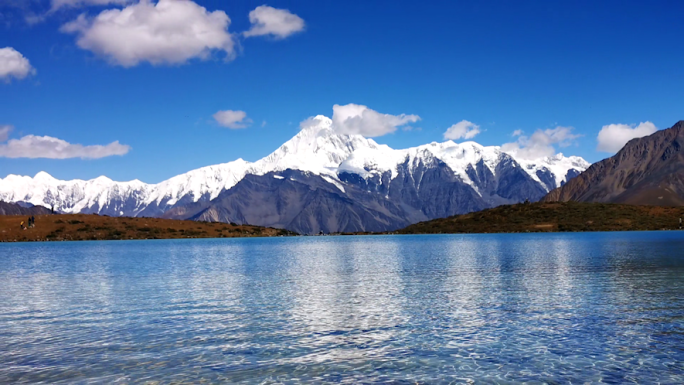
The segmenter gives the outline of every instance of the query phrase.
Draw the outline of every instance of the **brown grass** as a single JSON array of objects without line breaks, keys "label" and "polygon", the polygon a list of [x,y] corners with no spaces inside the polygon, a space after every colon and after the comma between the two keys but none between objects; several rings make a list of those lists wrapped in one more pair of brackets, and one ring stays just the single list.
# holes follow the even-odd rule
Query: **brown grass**
[{"label": "brown grass", "polygon": [[569,232],[594,231],[679,230],[679,218],[684,216],[684,207],[665,207],[573,202],[555,203],[543,203],[508,205],[473,213],[417,223],[397,232],[405,234],[453,233],[503,233],[526,232]]},{"label": "brown grass", "polygon": [[67,214],[35,216],[36,227],[24,230],[20,228],[21,221],[27,222],[27,216],[0,216],[0,242],[102,240],[155,239],[200,238],[267,237],[292,235],[296,234],[286,230],[246,225],[234,225],[223,223],[214,223],[151,218],[109,217],[105,216],[81,214],[65,215]]}]

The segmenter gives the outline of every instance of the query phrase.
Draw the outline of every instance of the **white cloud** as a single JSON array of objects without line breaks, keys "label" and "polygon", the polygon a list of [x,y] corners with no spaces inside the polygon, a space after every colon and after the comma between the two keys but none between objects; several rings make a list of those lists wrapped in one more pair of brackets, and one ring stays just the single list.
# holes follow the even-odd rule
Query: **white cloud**
[{"label": "white cloud", "polygon": [[343,134],[359,134],[368,137],[376,137],[395,132],[398,127],[404,126],[409,123],[413,123],[420,120],[420,116],[403,114],[397,115],[383,114],[368,108],[367,106],[352,104],[342,106],[337,104],[333,106],[332,128],[337,132]]},{"label": "white cloud", "polygon": [[29,25],[33,25],[44,22],[46,19],[46,14],[27,13],[24,17],[25,22]]},{"label": "white cloud", "polygon": [[246,37],[270,35],[280,39],[283,39],[293,34],[304,30],[305,24],[303,19],[287,10],[283,9],[277,9],[266,5],[259,6],[249,13],[249,20],[252,25],[250,29],[242,34]]},{"label": "white cloud", "polygon": [[9,125],[1,125],[0,128],[0,142],[3,142],[7,140],[10,132],[13,130],[13,126]]},{"label": "white cloud", "polygon": [[555,146],[564,147],[571,145],[574,140],[581,136],[572,133],[573,127],[565,127],[559,126],[555,128],[543,130],[539,129],[529,137],[521,134],[523,132],[517,129],[514,133],[520,134],[516,142],[508,143],[502,145],[502,150],[512,154],[523,159],[534,160],[551,156],[556,154]]},{"label": "white cloud", "polygon": [[9,133],[13,130],[13,126],[9,125],[2,125],[0,128],[0,157],[13,158],[45,158],[56,159],[79,158],[95,159],[115,155],[124,155],[130,151],[130,146],[120,144],[117,140],[107,145],[97,145],[85,146],[78,144],[72,144],[57,138],[46,136],[40,136],[28,135],[18,139],[13,139],[8,141]]},{"label": "white cloud", "polygon": [[141,0],[140,2],[121,9],[105,10],[93,19],[88,18],[85,14],[80,15],[77,19],[62,26],[61,32],[78,34],[77,45],[83,49],[91,51],[98,55],[108,58],[111,63],[127,67],[135,66],[142,62],[148,62],[154,65],[169,64],[182,64],[193,58],[208,59],[214,51],[224,51],[230,60],[235,56],[235,38],[227,31],[231,21],[224,11],[209,12],[191,0],[160,0],[155,4],[148,0]]},{"label": "white cloud", "polygon": [[19,79],[23,79],[28,76],[35,73],[35,69],[30,64],[29,60],[27,59],[20,53],[11,47],[0,48],[0,79],[9,82],[12,78]]},{"label": "white cloud", "polygon": [[[321,123],[321,119],[327,119],[327,117],[321,116],[313,116],[306,119],[299,124],[300,128],[300,130],[304,130],[309,128],[312,127],[318,127]],[[288,122],[288,125],[292,125],[292,122]]]},{"label": "white cloud", "polygon": [[480,133],[480,126],[466,120],[463,120],[451,126],[447,130],[443,135],[445,140],[457,140],[462,138],[467,139],[471,139]]},{"label": "white cloud", "polygon": [[615,153],[619,151],[626,143],[632,139],[650,135],[656,132],[657,130],[656,126],[651,122],[647,121],[648,122],[643,122],[638,125],[612,124],[603,126],[599,133],[597,138],[598,142],[597,150],[602,152]]},{"label": "white cloud", "polygon": [[247,118],[247,114],[243,111],[223,110],[225,111],[219,111],[212,116],[218,124],[224,127],[232,129],[240,129],[245,128],[252,124],[252,119]]},{"label": "white cloud", "polygon": [[72,7],[95,6],[103,6],[112,4],[117,5],[123,5],[134,2],[132,0],[51,0],[51,10],[53,11],[59,9],[63,7]]},{"label": "white cloud", "polygon": [[511,136],[515,137],[523,135],[524,131],[520,129],[518,129],[513,132]]},{"label": "white cloud", "polygon": [[96,159],[116,155],[123,155],[129,152],[131,148],[127,145],[123,145],[116,141],[106,145],[96,145],[84,146],[80,144],[72,144],[57,138],[46,136],[40,136],[28,135],[18,139],[12,139],[4,143],[0,144],[0,157],[13,158],[38,158],[61,159],[75,158],[92,159]]}]

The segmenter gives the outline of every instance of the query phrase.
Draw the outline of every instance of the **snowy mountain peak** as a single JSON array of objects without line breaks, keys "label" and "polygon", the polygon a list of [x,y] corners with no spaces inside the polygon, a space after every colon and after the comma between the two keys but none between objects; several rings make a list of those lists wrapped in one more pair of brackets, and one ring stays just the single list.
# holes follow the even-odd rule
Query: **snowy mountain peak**
[{"label": "snowy mountain peak", "polygon": [[55,181],[56,179],[46,172],[44,171],[40,171],[35,175],[33,179],[38,181],[42,181],[47,182]]},{"label": "snowy mountain peak", "polygon": [[252,170],[254,174],[261,175],[271,171],[281,171],[287,169],[293,169],[312,172],[318,174],[328,174],[336,177],[337,168],[356,151],[367,149],[376,149],[380,147],[376,142],[358,135],[337,134],[332,127],[332,120],[324,116],[317,116],[304,122],[301,131],[268,156],[254,163]]},{"label": "snowy mountain peak", "polygon": [[99,184],[108,184],[114,181],[105,176],[99,176],[93,180],[94,183]]},{"label": "snowy mountain peak", "polygon": [[331,119],[323,115],[316,115],[318,116],[311,117],[301,123],[301,132],[316,132],[322,130],[332,130],[332,125],[333,123]]}]

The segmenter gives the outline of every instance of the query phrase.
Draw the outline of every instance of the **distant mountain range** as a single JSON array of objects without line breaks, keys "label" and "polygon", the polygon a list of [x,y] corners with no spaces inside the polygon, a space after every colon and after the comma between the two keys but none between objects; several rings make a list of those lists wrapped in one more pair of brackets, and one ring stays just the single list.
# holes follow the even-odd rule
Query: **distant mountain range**
[{"label": "distant mountain range", "polygon": [[323,232],[384,231],[397,229],[419,221],[459,214],[526,200],[536,201],[588,168],[590,164],[581,158],[559,155],[534,161],[516,158],[497,147],[485,147],[473,142],[457,143],[450,141],[397,150],[358,135],[342,135],[334,132],[330,118],[318,115],[311,124],[267,157],[252,163],[239,159],[233,162],[197,169],[156,184],[147,184],[140,181],[116,182],[104,177],[88,180],[60,181],[43,172],[33,177],[10,175],[0,181],[0,200],[52,207],[62,213],[95,213],[112,216],[142,216],[229,222],[283,228],[305,234]]},{"label": "distant mountain range", "polygon": [[631,140],[614,156],[594,164],[584,172],[561,187],[552,191],[545,197],[543,201],[564,201],[618,203],[639,205],[680,206],[684,204],[684,121],[680,121],[671,128],[659,131],[649,136]]}]

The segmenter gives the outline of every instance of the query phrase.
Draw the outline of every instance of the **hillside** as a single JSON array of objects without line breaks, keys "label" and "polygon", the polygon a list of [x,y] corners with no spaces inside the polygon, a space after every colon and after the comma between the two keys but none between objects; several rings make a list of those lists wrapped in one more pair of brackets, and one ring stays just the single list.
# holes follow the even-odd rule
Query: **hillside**
[{"label": "hillside", "polygon": [[495,233],[605,231],[672,230],[679,229],[679,219],[684,213],[684,208],[594,203],[557,202],[553,203],[541,203],[508,205],[473,213],[418,223],[398,231],[399,234],[464,233]]},{"label": "hillside", "polygon": [[18,204],[11,203],[0,201],[0,215],[21,215],[25,216],[38,215],[46,215],[51,213],[50,209],[48,209],[42,206],[23,207]]},{"label": "hillside", "polygon": [[56,215],[35,215],[36,227],[24,230],[20,229],[20,222],[25,220],[25,216],[0,216],[0,242],[35,241],[96,240],[159,239],[194,238],[270,237],[274,236],[297,235],[285,230],[245,225],[233,225],[227,224],[151,218],[132,218],[79,214],[60,214]]},{"label": "hillside", "polygon": [[673,206],[684,205],[684,121],[680,121],[671,128],[659,131],[649,136],[631,140],[614,156],[594,164],[585,171],[562,186],[550,192],[543,200],[544,202],[563,201],[618,203],[642,205]]}]

